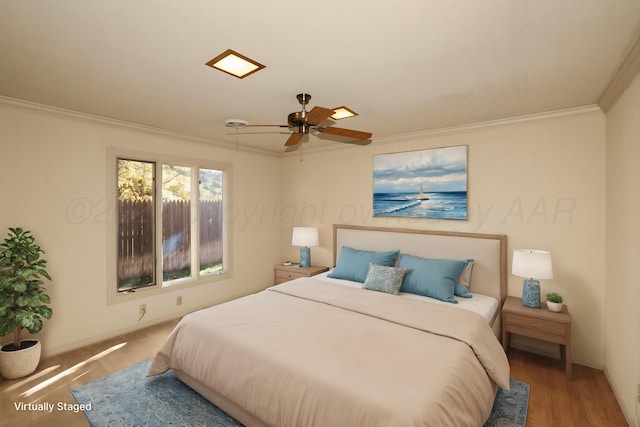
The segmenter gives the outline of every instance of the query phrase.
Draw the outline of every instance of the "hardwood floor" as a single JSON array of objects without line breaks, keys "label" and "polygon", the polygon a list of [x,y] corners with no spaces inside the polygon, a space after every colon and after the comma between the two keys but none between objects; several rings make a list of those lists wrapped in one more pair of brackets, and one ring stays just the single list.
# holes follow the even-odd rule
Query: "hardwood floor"
[{"label": "hardwood floor", "polygon": [[[79,412],[54,410],[51,414],[43,411],[16,410],[16,403],[51,403],[56,407],[58,402],[76,404],[69,390],[152,357],[178,320],[164,323],[43,360],[35,374],[28,377],[12,381],[4,380],[0,381],[0,426],[48,426],[85,427],[89,425],[83,413]],[[580,426],[628,426],[603,371],[574,364],[573,381],[566,382],[563,362],[509,348],[508,356],[511,366],[511,377],[530,384],[531,388],[527,419],[527,427],[559,426],[563,427]]]},{"label": "hardwood floor", "polygon": [[[167,322],[49,358],[42,360],[36,372],[28,377],[15,380],[0,380],[0,426],[12,427],[16,426],[88,427],[89,423],[82,412],[57,410],[58,403],[77,404],[69,389],[74,388],[147,359],[153,356],[177,322],[177,320]],[[52,412],[19,410],[14,405],[21,402],[28,403],[50,403],[57,407]]]},{"label": "hardwood floor", "polygon": [[512,378],[530,384],[530,396],[527,417],[527,427],[559,426],[564,427],[600,426],[604,427],[629,426],[626,421],[604,372],[577,364],[573,365],[572,381],[567,381],[565,375],[565,365],[563,361],[533,354],[510,348],[507,354],[510,364]]}]

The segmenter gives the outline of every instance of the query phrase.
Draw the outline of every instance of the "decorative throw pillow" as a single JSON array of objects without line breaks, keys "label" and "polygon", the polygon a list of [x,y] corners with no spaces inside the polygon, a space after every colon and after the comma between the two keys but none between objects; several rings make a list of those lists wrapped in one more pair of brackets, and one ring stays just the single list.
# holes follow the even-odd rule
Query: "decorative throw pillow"
[{"label": "decorative throw pillow", "polygon": [[371,263],[370,262],[368,273],[363,285],[361,288],[376,291],[383,292],[395,295],[398,295],[403,282],[404,277],[407,271],[406,268],[383,266]]},{"label": "decorative throw pillow", "polygon": [[326,277],[349,280],[363,283],[367,276],[369,269],[369,264],[372,263],[385,266],[394,266],[399,254],[398,250],[383,252],[368,251],[356,249],[345,246],[342,249],[336,267]]},{"label": "decorative throw pillow", "polygon": [[465,298],[471,298],[472,294],[469,291],[469,284],[471,280],[471,275],[474,264],[474,259],[466,259],[467,265],[463,269],[459,276],[456,284],[454,290],[454,295]]},{"label": "decorative throw pillow", "polygon": [[401,292],[406,292],[435,298],[446,302],[457,303],[454,296],[456,282],[462,270],[469,263],[466,261],[424,258],[416,257],[409,255],[401,254],[399,266],[408,269],[401,288]]},{"label": "decorative throw pillow", "polygon": [[459,276],[457,282],[464,285],[468,288],[471,280],[471,275],[474,264],[474,260],[472,259],[461,260],[467,262],[467,265],[464,267]]}]

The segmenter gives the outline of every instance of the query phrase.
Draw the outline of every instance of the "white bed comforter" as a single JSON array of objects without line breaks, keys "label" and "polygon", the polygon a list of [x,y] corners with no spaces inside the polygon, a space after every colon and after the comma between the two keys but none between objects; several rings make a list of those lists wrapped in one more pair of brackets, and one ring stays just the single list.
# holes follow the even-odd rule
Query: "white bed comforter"
[{"label": "white bed comforter", "polygon": [[502,348],[484,319],[475,313],[398,297],[377,292],[355,289],[311,279],[298,279],[259,293],[193,313],[184,317],[167,339],[152,362],[148,375],[160,374],[171,368],[179,369],[222,395],[255,417],[272,426],[482,426],[491,412],[496,384],[508,390],[509,365]]}]

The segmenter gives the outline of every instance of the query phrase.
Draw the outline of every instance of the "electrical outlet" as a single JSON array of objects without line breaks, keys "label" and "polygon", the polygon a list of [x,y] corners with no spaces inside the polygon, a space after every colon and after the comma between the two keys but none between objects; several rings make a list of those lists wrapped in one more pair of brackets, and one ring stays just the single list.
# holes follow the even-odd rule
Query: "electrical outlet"
[{"label": "electrical outlet", "polygon": [[176,299],[176,304],[177,306],[181,306],[182,304],[182,296],[177,296]]}]

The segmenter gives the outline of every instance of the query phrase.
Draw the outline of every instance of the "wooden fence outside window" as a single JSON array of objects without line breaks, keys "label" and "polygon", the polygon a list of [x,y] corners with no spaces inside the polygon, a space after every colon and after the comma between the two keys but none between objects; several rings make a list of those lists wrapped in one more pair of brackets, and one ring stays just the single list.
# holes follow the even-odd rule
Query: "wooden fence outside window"
[{"label": "wooden fence outside window", "polygon": [[[153,224],[154,210],[153,201],[118,201],[118,280],[119,288],[132,288],[149,285],[152,281],[154,265],[153,244],[155,238]],[[171,278],[180,271],[189,270],[191,263],[191,238],[190,201],[163,201],[162,209],[163,241],[163,276]],[[222,234],[222,201],[200,201],[200,265],[202,269],[221,263],[223,255]]]}]

